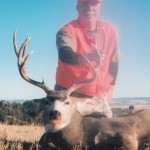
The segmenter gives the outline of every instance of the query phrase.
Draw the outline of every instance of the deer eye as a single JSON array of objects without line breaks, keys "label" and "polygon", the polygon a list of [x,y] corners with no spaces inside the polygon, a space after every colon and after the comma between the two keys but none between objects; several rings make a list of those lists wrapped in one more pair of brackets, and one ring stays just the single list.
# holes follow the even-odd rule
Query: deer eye
[{"label": "deer eye", "polygon": [[66,100],[65,105],[69,105],[70,103],[71,102],[67,101]]},{"label": "deer eye", "polygon": [[48,105],[50,103],[48,102],[50,101],[46,100],[42,102],[45,104],[43,105]]}]

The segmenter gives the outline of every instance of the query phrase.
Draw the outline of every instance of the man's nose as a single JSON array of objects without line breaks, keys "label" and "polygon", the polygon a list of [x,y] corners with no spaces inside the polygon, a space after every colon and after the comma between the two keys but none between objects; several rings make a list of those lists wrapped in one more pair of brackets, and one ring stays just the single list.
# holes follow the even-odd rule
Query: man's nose
[{"label": "man's nose", "polygon": [[88,4],[87,7],[88,10],[93,10],[94,7],[90,4]]}]

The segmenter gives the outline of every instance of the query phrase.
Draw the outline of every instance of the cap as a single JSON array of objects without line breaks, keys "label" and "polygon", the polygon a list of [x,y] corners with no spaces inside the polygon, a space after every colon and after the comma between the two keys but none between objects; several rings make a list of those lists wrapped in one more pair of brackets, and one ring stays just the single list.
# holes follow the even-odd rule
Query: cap
[{"label": "cap", "polygon": [[[78,0],[78,4],[79,3],[87,1],[92,1],[90,0]],[[91,0],[93,1],[102,2],[102,0]]]}]

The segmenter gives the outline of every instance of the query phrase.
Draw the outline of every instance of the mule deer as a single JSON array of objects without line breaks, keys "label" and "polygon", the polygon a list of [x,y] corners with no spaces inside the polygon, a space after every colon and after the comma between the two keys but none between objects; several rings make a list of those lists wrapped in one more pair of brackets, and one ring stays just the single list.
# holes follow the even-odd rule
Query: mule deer
[{"label": "mule deer", "polygon": [[[121,150],[149,150],[150,146],[150,109],[141,109],[143,110],[139,110],[134,113],[125,116],[113,118],[103,118],[103,119],[87,117],[81,117],[80,113],[74,112],[75,113],[69,114],[69,118],[72,114],[72,120],[66,127],[61,130],[56,131],[50,130],[53,128],[49,118],[45,118],[45,120],[49,121],[46,126],[47,127],[47,131],[43,136],[39,142],[43,149],[50,149],[49,143],[51,142],[58,146],[61,150],[70,150],[75,147],[79,146],[77,150],[112,150],[116,150],[114,149]],[[72,148],[70,144],[74,146]],[[149,148],[145,148],[146,145]]]},{"label": "mule deer", "polygon": [[[41,100],[26,101],[23,105],[23,110],[28,114],[33,116],[38,115],[39,111],[43,111],[43,120],[46,132],[51,134],[48,134],[52,143],[53,143],[60,148],[66,150],[73,146],[80,145],[80,147],[86,147],[94,146],[94,140],[95,136],[99,131],[99,119],[88,117],[82,117],[82,115],[90,115],[93,111],[93,113],[98,112],[101,116],[111,117],[112,113],[107,101],[105,97],[91,99],[85,98],[79,98],[71,97],[70,94],[76,90],[82,87],[95,79],[97,74],[97,71],[92,65],[87,58],[83,54],[83,58],[86,59],[90,67],[93,72],[93,76],[85,81],[77,84],[73,84],[68,90],[57,91],[51,90],[48,87],[44,82],[38,82],[28,77],[26,67],[26,63],[28,58],[30,54],[26,55],[26,50],[29,40],[28,36],[25,41],[19,51],[16,42],[16,33],[15,31],[13,40],[15,52],[18,59],[18,68],[21,76],[28,82],[41,88],[46,92],[47,96]],[[93,105],[92,101],[98,105],[97,110],[93,109],[95,107],[90,107],[86,110],[82,112],[82,108]],[[99,63],[100,65],[100,60]]]},{"label": "mule deer", "polygon": [[[18,58],[18,65],[19,71],[22,77],[28,82],[41,88],[46,92],[47,96],[41,100],[26,101],[23,105],[23,110],[27,113],[31,115],[38,115],[39,111],[43,111],[43,120],[46,132],[40,142],[43,149],[48,149],[48,142],[51,142],[61,149],[64,150],[69,150],[72,148],[80,147],[80,149],[100,149],[102,142],[110,144],[112,141],[114,145],[120,145],[124,146],[128,150],[138,150],[138,143],[145,140],[150,143],[150,119],[149,117],[150,113],[149,109],[145,110],[141,110],[134,112],[127,116],[122,117],[110,118],[106,118],[102,119],[89,117],[83,117],[79,111],[81,106],[88,106],[83,104],[90,103],[90,99],[80,99],[70,96],[71,93],[79,88],[92,81],[96,76],[96,70],[92,66],[90,62],[88,62],[93,72],[93,76],[89,79],[85,81],[78,84],[74,84],[69,90],[57,91],[50,90],[47,85],[43,82],[38,82],[29,78],[26,69],[26,62],[29,56],[29,55],[25,56],[27,45],[29,40],[28,36],[27,38],[21,47],[19,52],[16,43],[16,33],[14,33],[14,46],[16,54]],[[104,115],[109,116],[110,109],[107,103],[104,99],[101,102],[101,108],[100,106],[101,114]],[[82,56],[86,59],[86,57]]]}]

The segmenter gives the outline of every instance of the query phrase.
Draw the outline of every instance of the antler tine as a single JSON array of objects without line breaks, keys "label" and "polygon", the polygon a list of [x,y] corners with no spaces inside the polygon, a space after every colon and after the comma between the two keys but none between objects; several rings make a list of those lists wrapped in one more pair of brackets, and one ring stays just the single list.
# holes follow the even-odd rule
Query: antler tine
[{"label": "antler tine", "polygon": [[[81,82],[77,84],[73,84],[68,90],[67,92],[67,96],[68,96],[74,91],[84,86],[89,83],[95,79],[98,73],[98,70],[93,67],[93,66],[87,57],[83,54],[81,55],[85,58],[93,72],[93,76],[91,78]],[[100,60],[99,63],[100,65]]]},{"label": "antler tine", "polygon": [[24,79],[28,82],[32,84],[41,88],[47,93],[50,91],[51,91],[48,87],[44,82],[45,81],[39,82],[38,82],[28,77],[27,71],[26,68],[26,63],[28,59],[31,54],[30,52],[27,56],[26,53],[26,49],[30,38],[28,37],[30,36],[27,37],[25,41],[22,45],[19,51],[18,50],[16,43],[16,32],[14,33],[14,37],[13,39],[15,52],[18,59],[18,67],[20,74],[22,77]]},{"label": "antler tine", "polygon": [[14,48],[16,56],[18,57],[18,48],[16,42],[16,33],[17,31],[14,32],[13,40]]},{"label": "antler tine", "polygon": [[[24,58],[26,54],[26,49],[28,42],[30,39],[30,38],[28,35],[25,41],[20,48],[19,52],[18,50],[18,47],[16,41],[16,34],[17,30],[16,32],[15,30],[13,40],[15,52],[17,57],[20,56],[20,60],[21,58],[22,57]],[[23,51],[23,52],[22,53],[22,51]],[[22,55],[22,56],[21,56],[21,55]]]}]

